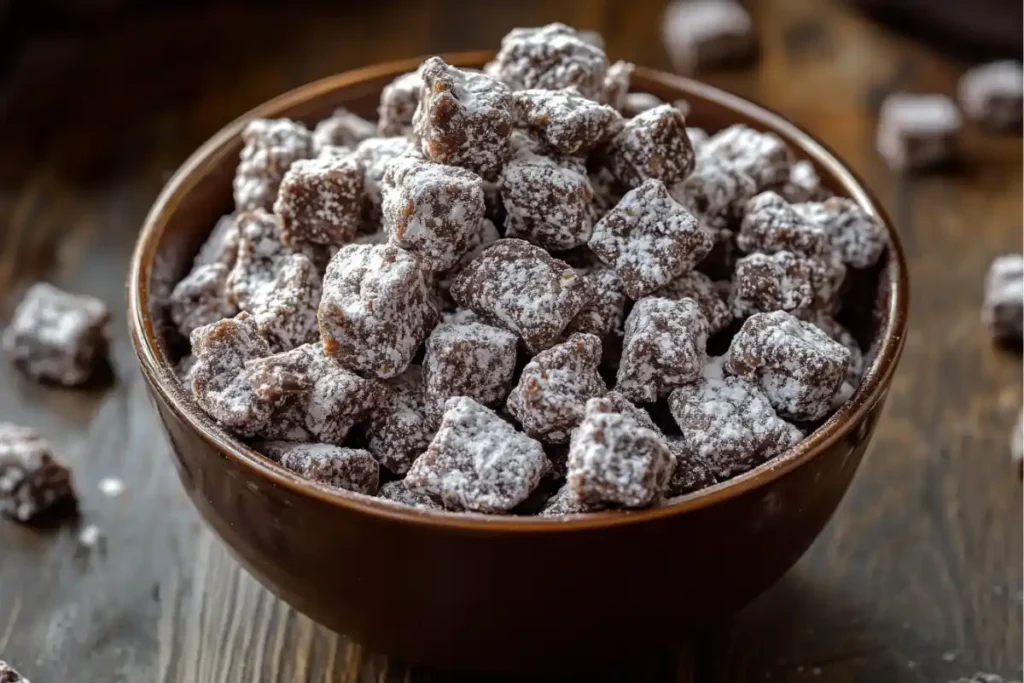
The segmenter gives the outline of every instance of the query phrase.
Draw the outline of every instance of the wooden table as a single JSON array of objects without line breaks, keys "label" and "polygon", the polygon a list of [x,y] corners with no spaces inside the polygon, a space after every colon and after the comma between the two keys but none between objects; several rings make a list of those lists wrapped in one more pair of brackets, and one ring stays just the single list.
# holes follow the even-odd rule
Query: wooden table
[{"label": "wooden table", "polygon": [[[145,13],[76,31],[66,28],[30,39],[0,88],[5,123],[0,163],[0,314],[7,317],[24,286],[39,278],[100,296],[113,306],[115,383],[106,389],[83,392],[40,387],[0,364],[0,418],[38,427],[73,464],[83,501],[81,524],[97,524],[106,544],[89,552],[78,547],[76,528],[39,531],[0,522],[0,652],[38,683],[458,680],[371,654],[289,609],[245,574],[201,522],[180,489],[124,330],[123,278],[137,227],[164,180],[194,147],[233,117],[272,95],[312,79],[375,61],[439,51],[494,46],[509,27],[562,20],[605,33],[611,56],[664,67],[657,26],[662,1],[385,1],[299,11],[287,3],[247,12],[223,7]],[[889,173],[872,149],[878,94],[894,87],[951,92],[961,67],[823,0],[776,0],[755,5],[764,52],[759,64],[743,71],[707,75],[708,80],[780,110],[826,141],[869,182],[893,215],[904,240],[913,280],[911,328],[885,417],[855,484],[826,531],[791,573],[724,631],[610,675],[608,680],[941,682],[980,670],[1019,678],[1022,653],[1022,489],[1008,461],[1007,435],[1021,400],[1021,356],[992,347],[977,320],[984,273],[992,256],[1021,248],[1021,142],[968,131],[964,167],[953,173],[904,180]],[[122,477],[128,489],[118,498],[101,495],[96,484],[107,476]]]}]

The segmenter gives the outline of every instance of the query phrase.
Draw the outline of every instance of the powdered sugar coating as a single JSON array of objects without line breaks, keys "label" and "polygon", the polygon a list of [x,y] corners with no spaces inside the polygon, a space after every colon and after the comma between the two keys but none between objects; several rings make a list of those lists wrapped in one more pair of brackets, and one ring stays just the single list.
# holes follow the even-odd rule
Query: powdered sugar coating
[{"label": "powdered sugar coating", "polygon": [[722,297],[716,284],[706,274],[696,271],[692,271],[673,280],[669,284],[655,292],[654,296],[675,300],[687,298],[694,300],[698,305],[708,324],[708,334],[712,335],[726,328],[731,323],[733,318],[732,311]]},{"label": "powdered sugar coating", "polygon": [[832,250],[830,237],[823,227],[807,219],[779,195],[771,191],[766,191],[747,201],[746,210],[737,238],[739,248],[748,253],[758,251],[766,253],[785,251],[816,257],[827,256]]},{"label": "powdered sugar coating", "polygon": [[34,379],[69,386],[78,386],[87,382],[106,365],[109,345],[107,328],[111,315],[102,300],[88,295],[69,293],[45,282],[38,282],[29,287],[15,310],[2,338],[2,348],[12,362],[23,372]]},{"label": "powdered sugar coating", "polygon": [[237,256],[239,236],[236,214],[227,214],[218,219],[212,232],[200,248],[193,262],[193,268],[214,263],[222,263],[229,269],[233,267]]},{"label": "powdered sugar coating", "polygon": [[604,79],[604,91],[602,101],[621,112],[626,107],[626,100],[635,68],[634,64],[630,62],[619,60],[609,66]]},{"label": "powdered sugar coating", "polygon": [[511,153],[509,141],[514,122],[512,97],[508,88],[501,82],[484,74],[466,71],[448,65],[439,57],[431,57],[420,68],[424,83],[420,101],[412,123],[423,153],[433,161],[464,167],[489,180],[495,179]]},{"label": "powdered sugar coating", "polygon": [[406,506],[422,510],[430,510],[443,511],[444,507],[425,494],[412,491],[407,487],[404,480],[390,482],[380,487],[378,495],[381,499]]},{"label": "powdered sugar coating", "polygon": [[674,68],[681,73],[691,73],[700,69],[725,65],[749,58],[756,50],[756,38],[751,17],[743,5],[733,0],[675,0],[666,9],[662,24],[662,40]]},{"label": "powdered sugar coating", "polygon": [[389,235],[390,242],[417,255],[424,264],[433,271],[444,271],[452,268],[478,237],[479,227],[484,214],[484,196],[480,178],[472,172],[407,156],[403,156],[388,162],[382,182],[382,210],[384,226]]},{"label": "powdered sugar coating", "polygon": [[429,277],[422,265],[414,256],[392,245],[353,245],[344,246],[331,260],[323,281],[323,293],[318,312],[321,334],[327,354],[348,367],[383,378],[393,377],[401,373],[409,364],[417,348],[435,324],[439,315],[433,304]]},{"label": "powdered sugar coating", "polygon": [[994,259],[989,268],[985,283],[984,301],[982,311],[982,319],[993,338],[1008,341],[1020,341],[1024,335],[1024,254],[1005,254]]},{"label": "powdered sugar coating", "polygon": [[246,362],[271,355],[271,349],[259,331],[254,318],[243,312],[234,318],[222,320],[194,330],[191,335],[192,352],[196,359],[192,372],[192,392],[198,404],[205,412],[224,426],[241,435],[252,436],[258,434],[271,415],[274,406],[256,396],[249,382],[245,367]]},{"label": "powdered sugar coating", "polygon": [[388,85],[383,88],[378,109],[378,128],[380,135],[388,137],[402,135],[412,124],[414,114],[418,105],[423,84],[423,79],[419,69],[415,71],[404,74],[398,77]]},{"label": "powdered sugar coating", "polygon": [[626,320],[623,350],[617,375],[616,390],[634,402],[652,403],[673,388],[695,380],[700,377],[707,359],[706,347],[709,330],[707,322],[695,301],[687,298],[676,300],[648,296],[636,303]]},{"label": "powdered sugar coating", "polygon": [[967,70],[961,77],[958,84],[958,95],[961,106],[966,115],[994,130],[1005,130],[1020,129],[1022,122],[1022,106],[1024,106],[1024,75],[1020,61],[1004,60],[979,65]]},{"label": "powdered sugar coating", "polygon": [[499,181],[503,203],[507,213],[505,225],[507,237],[521,238],[548,250],[565,250],[586,244],[591,235],[591,203],[594,195],[583,163],[561,161],[523,149],[517,152],[502,170]]},{"label": "powdered sugar coating", "polygon": [[408,137],[380,137],[363,140],[355,150],[354,155],[364,169],[365,214],[369,222],[374,223],[380,220],[382,199],[381,182],[389,162],[397,157],[410,154],[419,156],[416,146]]},{"label": "powdered sugar coating", "polygon": [[288,119],[257,119],[248,123],[241,136],[244,144],[233,184],[236,211],[251,211],[257,209],[270,210],[276,198],[279,186],[286,172],[294,161],[313,156],[312,135],[302,124]]},{"label": "powdered sugar coating", "polygon": [[[69,467],[53,454],[50,444],[34,430],[9,423],[0,423],[0,514],[18,522],[29,522],[59,504],[76,501]],[[4,672],[0,661],[0,679]]]},{"label": "powdered sugar coating", "polygon": [[340,447],[336,445],[317,443],[266,442],[260,445],[260,451],[287,469],[311,481],[335,488],[374,496],[378,492],[379,476],[379,466],[370,453],[364,450]]},{"label": "powdered sugar coating", "polygon": [[515,28],[504,37],[493,67],[495,76],[515,91],[533,89],[562,90],[572,87],[585,97],[601,102],[605,89],[604,81],[608,65],[607,58],[602,50],[582,40],[574,29],[558,22],[537,28]]},{"label": "powdered sugar coating", "polygon": [[615,412],[605,412],[598,399],[592,399],[586,405],[586,415],[572,435],[568,460],[567,484],[574,497],[586,505],[606,504],[627,507],[644,507],[655,501],[662,493],[675,466],[675,460],[660,434],[642,425],[629,415]]},{"label": "powdered sugar coating", "polygon": [[363,140],[377,136],[377,125],[344,108],[337,108],[330,117],[322,120],[317,124],[312,134],[312,145],[314,154],[319,155],[328,147],[340,147],[353,148]]},{"label": "powdered sugar coating", "polygon": [[510,391],[516,360],[517,337],[508,331],[479,323],[441,324],[434,329],[426,341],[423,372],[428,417],[435,424],[440,421],[447,399],[457,396],[465,396],[491,408],[502,405]]},{"label": "powdered sugar coating", "polygon": [[795,255],[787,251],[781,251],[770,255],[754,253],[737,260],[731,293],[730,304],[734,317],[744,318],[756,313],[780,310],[798,314],[810,308],[813,301],[811,265],[806,257]]},{"label": "powdered sugar coating", "polygon": [[793,160],[791,151],[783,140],[773,133],[762,133],[742,124],[737,124],[727,128],[712,136],[702,144],[698,158],[698,164],[709,163],[729,166],[750,176],[755,182],[759,190],[771,186],[783,183],[788,179]]},{"label": "powdered sugar coating", "polygon": [[603,396],[608,390],[597,371],[602,351],[600,339],[591,334],[574,334],[566,341],[536,355],[524,368],[517,384],[508,396],[507,407],[510,414],[519,421],[527,434],[548,443],[563,443],[568,441],[570,432],[582,420],[586,403],[591,398]]},{"label": "powdered sugar coating", "polygon": [[171,319],[181,333],[187,337],[193,329],[233,316],[238,312],[237,307],[230,303],[225,292],[229,270],[228,266],[218,262],[194,267],[192,271],[173,288],[169,299],[168,306]]},{"label": "powdered sugar coating", "polygon": [[273,350],[286,350],[316,340],[318,331],[317,310],[321,296],[321,279],[313,262],[302,254],[290,254],[280,260],[273,280],[255,291],[250,298],[248,310],[253,316],[261,333],[268,341]]},{"label": "powdered sugar coating", "polygon": [[621,335],[626,301],[625,291],[621,279],[616,271],[610,267],[599,263],[592,266],[577,269],[580,275],[588,279],[592,285],[595,295],[593,302],[577,314],[566,328],[566,333],[590,333],[602,338],[615,334]]},{"label": "powdered sugar coating", "polygon": [[830,237],[833,247],[839,254],[844,263],[855,268],[867,268],[876,264],[887,245],[887,237],[880,221],[863,210],[859,204],[852,199],[839,197],[831,197],[822,202],[809,202],[793,205],[794,209],[806,219],[822,227]]},{"label": "powdered sugar coating", "polygon": [[684,180],[693,170],[695,165],[695,153],[686,131],[686,120],[682,113],[672,105],[665,104],[643,112],[625,122],[621,131],[609,142],[606,159],[610,170],[626,187],[635,188],[650,179],[657,179],[668,185],[673,185]]},{"label": "powdered sugar coating", "polygon": [[779,418],[768,399],[755,383],[741,377],[730,376],[719,379],[704,379],[678,388],[669,396],[669,405],[672,415],[682,432],[682,437],[678,442],[681,452],[707,463],[718,481],[723,481],[749,470],[794,446],[802,439],[802,434],[796,427]]},{"label": "powdered sugar coating", "polygon": [[283,178],[273,210],[281,218],[281,238],[284,243],[306,242],[324,245],[343,245],[355,237],[362,221],[364,202],[364,168],[353,155],[330,154],[294,162]]},{"label": "powdered sugar coating", "polygon": [[521,433],[490,410],[467,397],[455,397],[447,402],[440,428],[427,450],[414,462],[405,480],[408,490],[437,497],[448,507],[487,513],[507,512],[526,499],[539,482],[547,467],[547,460],[540,443]]},{"label": "powdered sugar coating", "polygon": [[410,366],[403,374],[385,382],[385,396],[380,406],[372,411],[366,430],[369,449],[383,466],[392,472],[401,475],[408,471],[413,462],[427,447],[435,434],[437,422],[428,419],[422,374],[419,366]]},{"label": "powdered sugar coating", "polygon": [[572,90],[544,90],[533,89],[515,92],[513,96],[519,125],[530,131],[555,151],[564,155],[586,155],[616,132],[622,121],[622,116],[613,108],[585,97]]},{"label": "powdered sugar coating", "polygon": [[850,360],[850,351],[812,324],[802,321],[783,311],[756,314],[747,319],[732,341],[726,366],[729,371],[756,382],[777,412],[783,417],[807,421],[819,419],[829,412],[832,400],[843,382]]},{"label": "powdered sugar coating", "polygon": [[500,239],[457,274],[452,284],[451,293],[456,302],[517,333],[531,350],[539,351],[553,344],[574,316],[593,301],[593,286],[565,263],[553,258],[543,250],[519,239]]},{"label": "powdered sugar coating", "polygon": [[603,262],[615,268],[622,280],[626,293],[634,300],[656,290],[691,269],[706,256],[713,246],[713,237],[699,227],[698,220],[670,196],[664,184],[658,180],[649,180],[626,194],[616,207],[607,213],[594,227],[589,247]]}]

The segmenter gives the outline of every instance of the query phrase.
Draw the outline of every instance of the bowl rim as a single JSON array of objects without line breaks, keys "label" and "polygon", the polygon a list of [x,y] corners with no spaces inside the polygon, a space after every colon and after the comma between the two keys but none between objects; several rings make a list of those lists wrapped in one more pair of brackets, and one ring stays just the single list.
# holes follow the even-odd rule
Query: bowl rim
[{"label": "bowl rim", "polygon": [[[279,111],[340,89],[374,79],[400,75],[416,69],[424,58],[418,57],[382,63],[337,74],[301,86],[260,104],[229,123],[196,149],[166,183],[145,218],[132,255],[127,284],[129,333],[142,370],[161,400],[212,447],[241,465],[251,474],[300,495],[386,521],[464,531],[493,533],[562,532],[610,528],[663,519],[718,504],[765,486],[813,459],[847,435],[884,396],[901,354],[907,327],[909,285],[905,257],[898,234],[887,213],[859,176],[815,137],[775,111],[718,88],[682,76],[637,65],[635,76],[736,111],[766,129],[780,134],[814,162],[828,171],[860,206],[883,222],[889,241],[888,275],[890,284],[889,311],[878,350],[854,394],[833,415],[796,446],[735,478],[673,499],[670,503],[633,511],[614,510],[553,517],[493,515],[422,510],[309,482],[259,454],[207,417],[181,387],[173,368],[158,347],[156,328],[149,313],[150,275],[160,237],[182,198],[198,184],[198,172],[221,149],[232,144],[248,120],[275,116]],[[460,66],[480,66],[493,56],[493,50],[442,54],[446,62]]]}]

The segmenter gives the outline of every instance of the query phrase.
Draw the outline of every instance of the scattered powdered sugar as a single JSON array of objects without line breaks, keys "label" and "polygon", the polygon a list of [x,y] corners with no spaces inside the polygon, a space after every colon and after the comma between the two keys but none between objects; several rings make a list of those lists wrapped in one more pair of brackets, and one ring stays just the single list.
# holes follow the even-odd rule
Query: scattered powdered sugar
[{"label": "scattered powdered sugar", "polygon": [[488,409],[467,397],[449,398],[439,430],[428,448],[413,464],[405,480],[406,485],[410,490],[440,498],[445,505],[459,509],[490,513],[506,512],[525,500],[539,482],[547,467],[547,459],[540,443],[521,433]]},{"label": "scattered powdered sugar", "polygon": [[125,484],[120,478],[112,477],[106,477],[101,479],[98,485],[98,488],[103,495],[113,498],[118,497],[125,491]]},{"label": "scattered powdered sugar", "polygon": [[91,549],[100,545],[104,539],[103,531],[96,524],[88,524],[81,529],[78,535],[78,541],[80,545],[87,549]]}]

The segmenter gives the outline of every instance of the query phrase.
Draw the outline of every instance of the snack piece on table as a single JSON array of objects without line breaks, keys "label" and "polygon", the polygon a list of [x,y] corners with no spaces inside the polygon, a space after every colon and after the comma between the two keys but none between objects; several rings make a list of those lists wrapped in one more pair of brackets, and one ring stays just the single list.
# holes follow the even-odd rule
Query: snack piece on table
[{"label": "snack piece on table", "polygon": [[484,215],[484,196],[480,176],[461,168],[435,163],[404,155],[388,163],[381,183],[383,224],[391,243],[416,255],[432,271],[439,272],[451,269],[479,238],[480,224]]},{"label": "snack piece on table", "polygon": [[297,242],[334,246],[346,244],[355,238],[361,225],[365,201],[364,170],[357,158],[350,154],[340,155],[324,155],[311,159],[301,159],[292,164],[284,176],[274,206],[274,212],[281,218],[281,240],[286,246]]},{"label": "snack piece on table", "polygon": [[500,49],[493,63],[493,75],[514,91],[534,89],[560,90],[573,88],[586,98],[601,102],[605,91],[604,79],[609,66],[605,52],[581,39],[575,29],[560,23],[554,23],[538,28],[515,28],[503,38]]},{"label": "snack piece on table", "polygon": [[908,172],[926,169],[948,162],[957,155],[957,137],[962,125],[961,116],[955,104],[949,97],[939,94],[923,94],[895,93],[887,97],[881,105],[876,136],[876,149],[892,170],[900,172]]},{"label": "snack piece on table", "polygon": [[779,415],[793,420],[811,421],[823,417],[830,411],[833,399],[840,388],[847,371],[851,352],[813,324],[802,321],[783,311],[756,314],[747,319],[732,341],[728,355],[727,368],[732,373],[749,379],[759,386]]},{"label": "snack piece on table", "polygon": [[257,119],[248,123],[241,135],[244,144],[233,183],[235,207],[238,212],[258,209],[271,210],[277,195],[280,184],[291,164],[298,160],[313,156],[312,134],[300,123],[287,119]]},{"label": "snack piece on table", "polygon": [[40,282],[29,287],[13,314],[11,320],[2,337],[2,346],[9,359],[23,372],[37,381],[50,382],[69,387],[83,385],[108,366],[108,324],[111,316],[104,302],[91,296],[66,292],[48,283]]},{"label": "snack piece on table", "polygon": [[414,117],[414,130],[419,139],[422,152],[435,162],[463,167],[488,180],[494,180],[510,156],[511,150],[509,142],[514,123],[512,94],[505,84],[485,74],[466,71],[448,65],[439,57],[430,57],[420,69],[424,82],[421,99]]},{"label": "snack piece on table", "polygon": [[674,68],[680,73],[689,74],[699,70],[739,64],[750,60],[757,53],[757,39],[750,15],[742,4],[729,0],[675,0],[666,8],[662,22],[662,40]]},{"label": "snack piece on table", "polygon": [[620,130],[609,142],[606,150],[605,161],[616,178],[628,188],[636,188],[648,180],[657,179],[670,186],[682,181],[693,171],[695,164],[695,153],[687,133],[685,116],[672,105],[664,104],[641,113],[625,122]]},{"label": "snack piece on table", "polygon": [[318,311],[320,331],[327,354],[348,368],[383,378],[393,377],[404,371],[411,361],[418,347],[438,320],[439,314],[435,308],[429,274],[415,256],[392,245],[353,245],[344,246],[332,259],[323,280],[323,292]]},{"label": "snack piece on table", "polygon": [[998,257],[991,263],[985,283],[984,301],[982,311],[982,318],[992,337],[997,340],[1020,343],[1024,334],[1024,254],[1007,254]]},{"label": "snack piece on table", "polygon": [[708,335],[708,324],[696,302],[687,298],[676,300],[647,296],[635,304],[625,323],[625,334],[615,389],[627,398],[638,403],[652,403],[678,385],[698,380],[707,361],[706,347]]},{"label": "snack piece on table", "polygon": [[[18,522],[30,522],[58,505],[77,502],[72,482],[70,468],[52,453],[51,445],[34,430],[9,423],[0,423],[0,514]],[[0,679],[3,672],[0,667]]]},{"label": "snack piece on table", "polygon": [[551,346],[576,314],[594,301],[593,285],[562,261],[555,259],[544,250],[518,239],[501,239],[485,250],[456,276],[451,287],[451,294],[457,303],[519,334],[529,349],[535,352]]},{"label": "snack piece on table", "polygon": [[523,369],[518,382],[509,395],[507,405],[508,412],[521,423],[525,433],[546,443],[564,443],[569,440],[570,433],[582,420],[588,399],[603,396],[608,390],[597,371],[602,352],[601,341],[591,334],[573,334],[568,340],[536,355]]},{"label": "snack piece on table", "polygon": [[1022,107],[1024,107],[1024,74],[1020,61],[1006,60],[979,65],[968,70],[961,76],[958,87],[958,97],[964,113],[970,118],[981,123],[992,130],[1003,131],[1020,130],[1022,123]]},{"label": "snack piece on table", "polygon": [[540,481],[549,464],[540,443],[520,432],[493,412],[468,397],[454,397],[447,402],[439,430],[427,450],[414,462],[405,479],[408,490],[439,498],[446,507],[488,513],[507,512],[526,499]]}]

